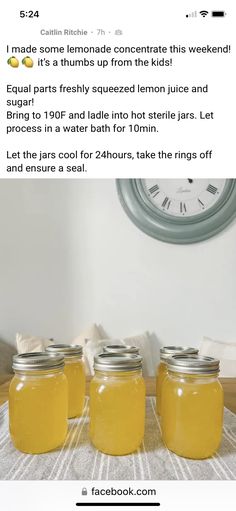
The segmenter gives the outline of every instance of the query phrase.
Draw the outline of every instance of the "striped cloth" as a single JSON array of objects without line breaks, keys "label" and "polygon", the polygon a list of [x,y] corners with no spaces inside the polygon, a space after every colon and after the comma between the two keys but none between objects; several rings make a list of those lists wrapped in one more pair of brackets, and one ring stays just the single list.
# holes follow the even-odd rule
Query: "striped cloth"
[{"label": "striped cloth", "polygon": [[155,412],[155,398],[147,398],[146,423],[146,428],[144,440],[139,450],[131,455],[120,457],[105,455],[95,450],[88,440],[88,399],[84,411],[83,416],[79,419],[70,420],[69,431],[65,443],[62,448],[50,453],[39,455],[28,455],[17,451],[12,445],[8,431],[8,406],[6,402],[0,409],[0,479],[4,480],[218,480],[236,480],[236,415],[225,408],[223,439],[220,449],[216,455],[207,460],[197,461],[181,458],[167,450],[163,444],[161,438],[159,420]]}]

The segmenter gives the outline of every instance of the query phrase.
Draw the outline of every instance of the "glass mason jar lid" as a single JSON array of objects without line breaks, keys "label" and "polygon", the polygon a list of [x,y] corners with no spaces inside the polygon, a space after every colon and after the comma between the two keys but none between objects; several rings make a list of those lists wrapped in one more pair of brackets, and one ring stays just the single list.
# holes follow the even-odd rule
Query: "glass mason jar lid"
[{"label": "glass mason jar lid", "polygon": [[115,345],[108,345],[103,348],[103,351],[106,353],[113,353],[118,354],[122,353],[139,354],[139,350],[136,346],[124,345],[117,345],[113,344]]},{"label": "glass mason jar lid", "polygon": [[167,369],[173,372],[178,372],[189,374],[213,374],[219,372],[219,367],[220,361],[211,357],[206,356],[194,355],[174,355],[168,359],[167,364]]},{"label": "glass mason jar lid", "polygon": [[32,371],[56,369],[64,367],[64,358],[62,355],[58,354],[51,355],[47,353],[43,352],[33,352],[31,353],[27,353],[15,355],[13,357],[13,370],[26,371]]},{"label": "glass mason jar lid", "polygon": [[160,356],[161,360],[168,360],[170,356],[177,355],[198,354],[198,351],[200,351],[196,348],[181,346],[165,346],[160,349]]},{"label": "glass mason jar lid", "polygon": [[94,357],[94,369],[102,371],[132,371],[137,370],[142,368],[142,358],[140,355],[124,353],[102,353]]},{"label": "glass mason jar lid", "polygon": [[52,344],[46,348],[46,352],[51,354],[55,353],[59,353],[64,356],[63,357],[67,358],[74,357],[79,357],[81,358],[83,354],[83,347],[80,345],[59,344]]}]

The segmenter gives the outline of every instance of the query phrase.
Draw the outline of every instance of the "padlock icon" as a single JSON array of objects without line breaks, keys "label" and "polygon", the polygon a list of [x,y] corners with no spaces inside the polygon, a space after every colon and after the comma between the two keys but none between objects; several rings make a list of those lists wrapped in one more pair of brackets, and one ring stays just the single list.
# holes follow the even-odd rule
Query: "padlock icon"
[{"label": "padlock icon", "polygon": [[88,493],[86,488],[82,488],[82,496],[86,496],[87,494]]}]

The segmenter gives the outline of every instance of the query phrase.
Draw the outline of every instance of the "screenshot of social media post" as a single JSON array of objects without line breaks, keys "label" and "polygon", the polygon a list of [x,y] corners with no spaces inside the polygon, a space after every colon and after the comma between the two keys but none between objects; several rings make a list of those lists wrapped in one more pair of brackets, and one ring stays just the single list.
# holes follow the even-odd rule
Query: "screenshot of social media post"
[{"label": "screenshot of social media post", "polygon": [[223,173],[226,167],[229,176],[233,177],[234,133],[233,103],[234,99],[234,12],[231,3],[213,5],[208,0],[209,8],[201,11],[195,3],[167,1],[164,5],[158,5],[152,0],[145,2],[121,1],[114,5],[107,1],[96,2],[91,0],[80,6],[73,0],[65,5],[43,2],[41,6],[27,2],[26,8],[14,2],[5,6],[5,17],[2,21],[1,62],[1,177],[89,177],[151,177],[157,174],[170,177],[176,172],[184,178],[188,172],[194,172],[203,177]]},{"label": "screenshot of social media post", "polygon": [[0,145],[0,475],[1,511],[62,511],[106,509],[162,509],[166,511],[199,511],[208,508],[233,510],[236,484],[236,283],[235,264],[236,242],[236,177],[234,152],[235,84],[235,10],[231,2],[168,2],[98,1],[56,3],[28,1],[21,5],[15,1],[5,5],[1,18]]}]

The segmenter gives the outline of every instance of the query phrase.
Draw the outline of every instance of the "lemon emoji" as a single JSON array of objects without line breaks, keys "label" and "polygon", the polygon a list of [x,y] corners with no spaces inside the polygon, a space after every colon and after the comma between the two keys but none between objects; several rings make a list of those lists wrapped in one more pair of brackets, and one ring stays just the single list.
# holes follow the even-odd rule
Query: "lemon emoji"
[{"label": "lemon emoji", "polygon": [[19,67],[19,63],[18,59],[14,56],[13,56],[9,58],[7,62],[11,67],[15,68]]},{"label": "lemon emoji", "polygon": [[23,63],[26,67],[31,68],[32,68],[34,64],[32,58],[28,56],[26,56],[22,61],[22,65]]}]

